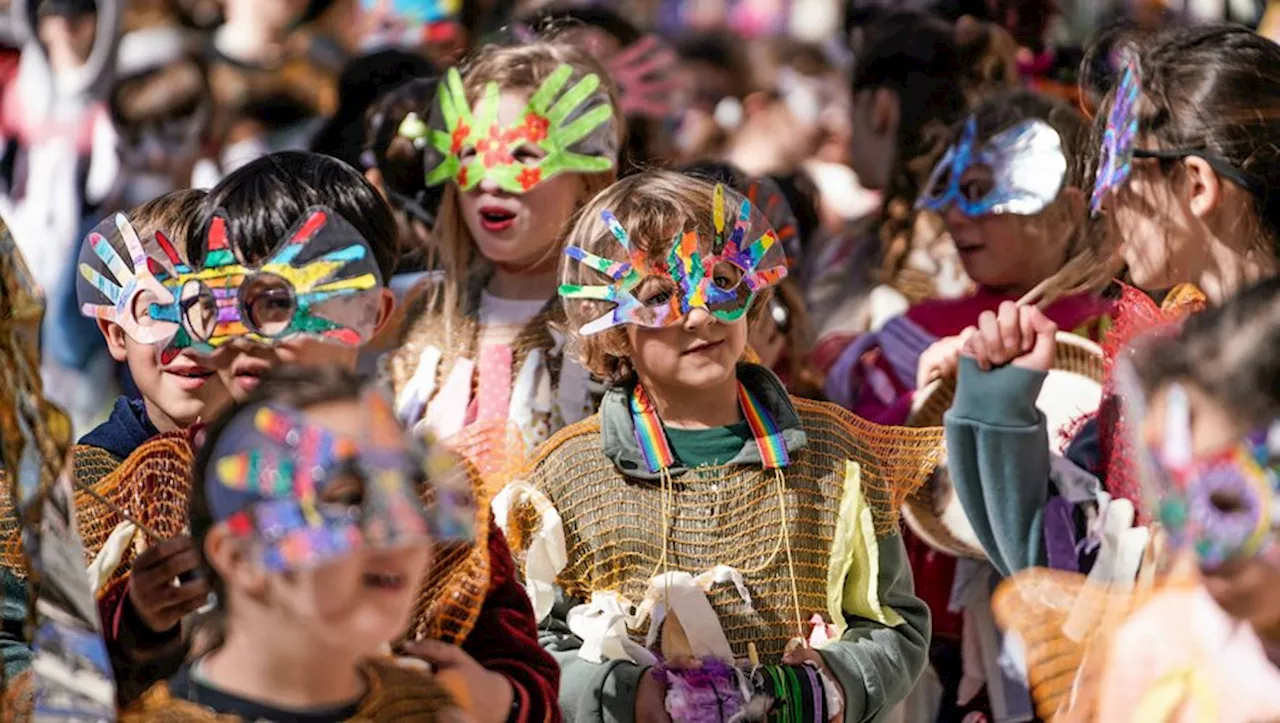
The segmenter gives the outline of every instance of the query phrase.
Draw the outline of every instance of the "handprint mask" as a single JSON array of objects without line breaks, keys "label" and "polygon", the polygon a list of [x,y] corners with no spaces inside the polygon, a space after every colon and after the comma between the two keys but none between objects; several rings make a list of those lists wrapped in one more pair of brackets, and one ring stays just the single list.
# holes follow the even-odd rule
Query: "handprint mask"
[{"label": "handprint mask", "polygon": [[471,190],[484,179],[490,179],[507,192],[521,194],[560,172],[595,173],[615,168],[618,149],[618,136],[614,111],[606,88],[595,73],[577,77],[571,65],[561,65],[534,91],[514,121],[504,126],[499,119],[501,92],[497,83],[488,82],[473,112],[458,71],[450,68],[438,91],[438,98],[429,125],[411,113],[401,125],[400,133],[426,149],[426,183],[430,186],[453,180],[461,190]]},{"label": "handprint mask", "polygon": [[561,284],[559,292],[565,299],[591,299],[615,304],[608,313],[584,325],[579,333],[589,335],[626,324],[655,328],[675,325],[694,308],[701,308],[720,321],[731,322],[743,317],[759,292],[778,283],[786,274],[786,258],[781,243],[763,215],[741,196],[717,184],[713,197],[712,239],[706,244],[693,229],[676,235],[664,263],[650,263],[645,252],[633,243],[628,233],[611,211],[602,211],[601,220],[608,232],[621,248],[622,260],[600,256],[575,246],[566,247],[566,255],[612,280],[610,285]]},{"label": "handprint mask", "polygon": [[387,444],[403,433],[385,401],[376,392],[367,392],[361,404],[368,432],[360,439],[345,438],[307,420],[301,411],[283,406],[263,406],[240,413],[217,440],[204,478],[211,513],[237,537],[258,542],[264,566],[269,571],[282,572],[312,568],[361,549],[391,549],[426,541],[433,529],[429,513],[418,498],[420,486],[432,484],[421,452],[411,445]]},{"label": "handprint mask", "polygon": [[307,210],[285,237],[279,248],[259,266],[246,265],[237,255],[234,240],[229,237],[225,215],[214,215],[207,233],[207,252],[201,269],[178,271],[161,280],[178,302],[152,304],[148,312],[153,319],[182,326],[169,343],[167,351],[176,352],[188,348],[206,355],[235,340],[268,345],[302,336],[349,346],[360,346],[371,337],[376,325],[383,279],[367,241],[344,218],[326,207],[315,207]]},{"label": "handprint mask", "polygon": [[156,344],[171,339],[178,330],[178,324],[153,318],[149,311],[152,306],[171,307],[177,302],[173,290],[165,286],[157,275],[169,278],[182,263],[163,232],[157,232],[150,243],[144,244],[124,214],[117,213],[102,222],[90,232],[81,248],[78,264],[77,287],[78,300],[84,315],[119,325],[130,338],[141,344]]}]

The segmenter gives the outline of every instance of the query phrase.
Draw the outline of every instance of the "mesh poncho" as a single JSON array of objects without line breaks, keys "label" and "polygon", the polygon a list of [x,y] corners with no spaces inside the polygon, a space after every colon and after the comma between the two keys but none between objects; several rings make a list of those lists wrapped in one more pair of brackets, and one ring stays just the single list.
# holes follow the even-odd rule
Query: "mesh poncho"
[{"label": "mesh poncho", "polygon": [[[752,599],[748,605],[732,585],[717,585],[707,594],[736,657],[746,657],[752,643],[765,662],[776,661],[798,630],[783,529],[788,529],[801,616],[827,610],[828,573],[848,461],[859,465],[862,487],[876,532],[882,535],[897,530],[899,505],[936,465],[941,443],[941,429],[880,428],[830,405],[793,399],[808,441],[784,470],[785,492],[779,495],[775,471],[747,464],[697,468],[673,479],[670,505],[665,507],[660,484],[624,477],[601,451],[599,416],[565,429],[542,448],[528,481],[546,496],[563,518],[568,564],[557,581],[568,595],[587,599],[594,592],[615,591],[634,603],[642,599],[652,577],[664,571],[663,551],[666,547],[666,569],[698,574],[724,564],[733,567],[744,577]],[[539,511],[527,506],[515,508],[511,541],[518,550],[527,533],[539,525]],[[664,511],[671,531],[664,546]]]}]

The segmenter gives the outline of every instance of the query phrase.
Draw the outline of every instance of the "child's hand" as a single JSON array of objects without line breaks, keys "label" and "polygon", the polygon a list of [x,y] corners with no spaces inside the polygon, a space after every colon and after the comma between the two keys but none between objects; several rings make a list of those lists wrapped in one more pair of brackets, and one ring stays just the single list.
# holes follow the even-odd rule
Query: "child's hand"
[{"label": "child's hand", "polygon": [[635,723],[670,723],[671,719],[666,709],[666,684],[653,675],[651,669],[643,673],[640,685],[636,695],[635,706]]},{"label": "child's hand", "polygon": [[1241,560],[1234,560],[1211,572],[1204,571],[1204,583],[1209,593],[1224,611],[1237,618],[1251,624],[1261,636],[1276,635],[1280,630],[1280,568],[1264,559],[1254,557]]},{"label": "child's hand", "polygon": [[453,681],[459,685],[469,700],[459,702],[472,716],[476,723],[505,723],[510,716],[514,697],[514,692],[511,682],[503,675],[485,668],[466,652],[457,646],[433,640],[421,640],[404,644],[404,650],[408,654],[426,661],[433,666],[436,676],[445,681]]},{"label": "child's hand", "polygon": [[944,338],[932,344],[921,354],[917,369],[917,389],[922,389],[936,379],[948,377],[955,374],[962,349],[969,335],[973,332],[972,327],[961,334]]},{"label": "child's hand", "polygon": [[162,633],[174,629],[184,616],[197,610],[205,604],[209,593],[208,583],[202,578],[189,579],[175,587],[174,582],[181,577],[185,578],[198,569],[200,561],[198,552],[189,536],[177,536],[156,543],[139,555],[134,563],[129,590],[129,600],[141,621],[153,632]]},{"label": "child's hand", "polygon": [[1034,306],[1019,306],[1007,300],[1000,305],[998,312],[987,311],[980,316],[976,327],[971,327],[964,332],[967,336],[962,353],[973,358],[984,371],[1010,363],[1024,369],[1046,372],[1052,368],[1056,353],[1055,336],[1059,327]]},{"label": "child's hand", "polygon": [[[797,647],[786,652],[783,657],[782,662],[787,665],[799,666],[809,664],[815,665],[823,674],[828,682],[838,685],[837,679],[828,667],[820,654],[815,649],[804,647]],[[834,722],[842,720],[844,716],[844,710],[834,712],[830,720]],[[845,700],[844,690],[839,690],[841,701]]]}]

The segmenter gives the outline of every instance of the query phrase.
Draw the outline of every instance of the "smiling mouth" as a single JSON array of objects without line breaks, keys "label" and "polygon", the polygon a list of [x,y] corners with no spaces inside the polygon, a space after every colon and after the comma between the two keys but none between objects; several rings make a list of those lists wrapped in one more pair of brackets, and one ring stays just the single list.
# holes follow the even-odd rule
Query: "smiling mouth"
[{"label": "smiling mouth", "polygon": [[380,590],[391,591],[398,591],[404,588],[406,584],[406,576],[401,574],[365,572],[363,576],[363,581],[366,587]]},{"label": "smiling mouth", "polygon": [[717,347],[724,343],[721,341],[714,341],[700,344],[690,348],[682,352],[681,356],[702,353]]},{"label": "smiling mouth", "polygon": [[504,209],[491,207],[480,209],[479,213],[481,226],[487,231],[492,232],[499,232],[509,229],[514,223],[516,215],[514,212]]}]

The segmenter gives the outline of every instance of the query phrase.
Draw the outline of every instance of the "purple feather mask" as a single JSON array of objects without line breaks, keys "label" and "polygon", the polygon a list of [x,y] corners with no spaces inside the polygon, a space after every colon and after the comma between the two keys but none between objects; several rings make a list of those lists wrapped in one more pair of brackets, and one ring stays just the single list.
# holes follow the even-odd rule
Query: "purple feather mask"
[{"label": "purple feather mask", "polygon": [[1104,133],[1099,164],[1090,203],[1091,213],[1097,214],[1105,198],[1125,183],[1132,172],[1132,163],[1138,128],[1137,104],[1142,82],[1137,53],[1130,51],[1124,53],[1121,60],[1121,78],[1115,92]]}]

